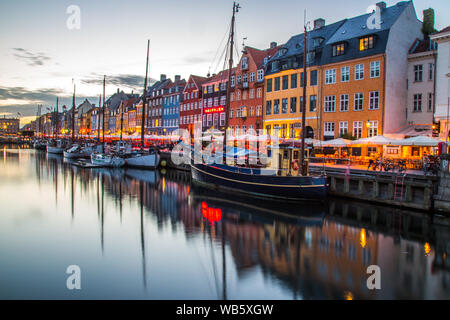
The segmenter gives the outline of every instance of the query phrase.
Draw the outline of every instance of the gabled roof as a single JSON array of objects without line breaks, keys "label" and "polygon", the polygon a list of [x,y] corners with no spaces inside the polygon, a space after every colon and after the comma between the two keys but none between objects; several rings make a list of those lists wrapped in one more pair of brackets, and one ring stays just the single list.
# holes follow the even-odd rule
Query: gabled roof
[{"label": "gabled roof", "polygon": [[437,48],[437,44],[430,39],[431,38],[427,38],[423,40],[417,39],[415,40],[409,51],[409,54],[414,54],[427,52],[431,51],[435,51]]},{"label": "gabled roof", "polygon": [[245,51],[247,51],[256,65],[258,69],[264,65],[264,60],[267,56],[269,59],[275,55],[282,46],[283,45],[281,45],[271,48],[270,48],[263,50],[257,49],[249,46],[245,47]]},{"label": "gabled roof", "polygon": [[193,81],[199,90],[201,90],[203,84],[207,82],[209,79],[210,78],[195,75],[191,75],[190,78],[192,78]]},{"label": "gabled roof", "polygon": [[[228,81],[228,77],[229,69],[221,71],[218,74],[214,75],[207,80],[207,81],[203,83],[203,86],[208,85],[219,82]],[[235,67],[231,69],[232,74],[235,72],[236,68],[237,67]]]},{"label": "gabled roof", "polygon": [[450,26],[445,27],[447,28],[442,29],[442,30],[432,34],[434,35],[432,36],[443,34],[449,32],[450,32]]}]

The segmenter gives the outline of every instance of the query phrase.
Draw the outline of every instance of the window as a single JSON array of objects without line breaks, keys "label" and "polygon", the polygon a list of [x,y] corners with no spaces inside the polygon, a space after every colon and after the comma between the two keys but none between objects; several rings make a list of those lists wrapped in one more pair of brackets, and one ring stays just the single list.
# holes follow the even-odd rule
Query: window
[{"label": "window", "polygon": [[380,76],[380,62],[378,61],[372,61],[370,64],[370,78],[376,78]]},{"label": "window", "polygon": [[205,127],[207,126],[207,115],[203,115],[203,125],[202,123],[203,127]]},{"label": "window", "polygon": [[434,64],[433,63],[429,63],[429,76],[428,80],[433,80],[434,66]]},{"label": "window", "polygon": [[243,57],[241,63],[241,69],[246,70],[244,69],[248,69],[248,57]]},{"label": "window", "polygon": [[303,111],[303,100],[304,102],[303,96],[300,96],[299,101],[299,112],[302,113]]},{"label": "window", "polygon": [[249,110],[249,115],[250,117],[254,117],[254,108],[252,105]]},{"label": "window", "polygon": [[325,70],[325,84],[332,84],[336,83],[336,69]]},{"label": "window", "polygon": [[342,67],[341,70],[341,82],[348,82],[350,79],[350,67],[348,66],[344,67]]},{"label": "window", "polygon": [[266,101],[266,115],[271,115],[272,111],[272,101]]},{"label": "window", "polygon": [[257,80],[258,82],[262,82],[264,77],[264,71],[265,70],[261,69],[257,71]]},{"label": "window", "polygon": [[379,92],[377,91],[372,91],[371,93],[370,91],[369,102],[369,110],[374,110],[379,109]]},{"label": "window", "polygon": [[237,90],[236,95],[236,100],[239,101],[240,101],[241,97],[241,95],[240,97],[241,91],[239,90]]},{"label": "window", "polygon": [[226,104],[226,96],[221,96],[220,101],[220,105],[222,105],[222,106]]},{"label": "window", "polygon": [[256,112],[256,116],[258,117],[262,116],[262,106],[260,105],[258,106],[257,107]]},{"label": "window", "polygon": [[300,75],[300,87],[304,87],[305,81],[304,77],[304,73],[302,72]]},{"label": "window", "polygon": [[374,38],[373,36],[369,36],[360,39],[360,44],[359,49],[360,51],[364,51],[370,49],[372,49],[374,46]]},{"label": "window", "polygon": [[234,101],[234,92],[231,92],[230,95],[230,101]]},{"label": "window", "polygon": [[363,110],[363,93],[355,93],[354,98],[354,109],[355,111],[359,111]]},{"label": "window", "polygon": [[274,102],[273,110],[273,114],[279,114],[279,103],[280,103],[279,99],[275,99]]},{"label": "window", "polygon": [[288,100],[287,98],[283,98],[282,101],[282,113],[284,114],[288,112]]},{"label": "window", "polygon": [[316,111],[317,97],[316,95],[311,95],[310,98],[310,109],[309,107],[310,112],[312,112]]},{"label": "window", "polygon": [[344,45],[342,42],[341,44],[333,45],[333,57],[335,56],[339,56],[344,54]]},{"label": "window", "polygon": [[282,89],[285,90],[289,88],[289,79],[288,75],[284,75],[282,78]]},{"label": "window", "polygon": [[325,112],[334,112],[335,110],[335,96],[326,96],[325,99]]},{"label": "window", "polygon": [[271,133],[271,125],[266,125],[265,130],[266,130],[266,134],[270,135]]},{"label": "window", "polygon": [[223,112],[221,113],[220,114],[220,126],[224,126],[225,124],[225,113]]},{"label": "window", "polygon": [[433,110],[433,93],[428,93],[428,112],[434,111]]},{"label": "window", "polygon": [[275,78],[275,83],[274,87],[275,85],[274,91],[279,91],[280,89],[280,77],[276,77],[278,78]]},{"label": "window", "polygon": [[334,136],[335,127],[335,123],[333,122],[325,122],[324,125],[324,135],[327,136]]},{"label": "window", "polygon": [[297,98],[295,97],[291,97],[290,102],[290,112],[292,113],[296,113],[297,111]]},{"label": "window", "polygon": [[348,111],[349,103],[349,95],[347,94],[342,94],[340,97],[340,111],[342,112],[346,112]]},{"label": "window", "polygon": [[339,134],[340,136],[344,135],[348,133],[348,122],[346,121],[341,121],[339,124]]},{"label": "window", "polygon": [[232,76],[231,79],[231,87],[234,87],[235,85],[235,76]]},{"label": "window", "polygon": [[414,94],[414,101],[413,112],[422,112],[422,94]]},{"label": "window", "polygon": [[237,78],[237,84],[240,84],[241,82],[241,75],[238,75]]},{"label": "window", "polygon": [[256,94],[257,98],[261,98],[262,96],[262,88],[257,88],[257,93]]},{"label": "window", "polygon": [[310,72],[310,86],[316,86],[317,84],[317,70],[314,70]]},{"label": "window", "polygon": [[267,93],[268,92],[272,92],[272,79],[267,79],[266,86]]},{"label": "window", "polygon": [[368,136],[370,137],[377,136],[378,134],[378,122],[377,120],[373,120],[369,122],[370,125],[368,131]]},{"label": "window", "polygon": [[249,93],[249,98],[252,99],[254,98],[254,92],[255,94],[254,89],[251,89]]},{"label": "window", "polygon": [[414,68],[414,72],[415,82],[421,82],[423,78],[423,65],[415,65]]},{"label": "window", "polygon": [[247,91],[243,91],[243,100],[247,100]]},{"label": "window", "polygon": [[355,66],[355,80],[360,80],[364,79],[364,64],[359,64]]},{"label": "window", "polygon": [[297,74],[292,74],[291,77],[291,88],[297,88]]},{"label": "window", "polygon": [[244,83],[248,82],[248,74],[247,73],[243,75],[243,81]]},{"label": "window", "polygon": [[234,116],[234,111],[232,108],[230,111],[230,118],[233,118]]},{"label": "window", "polygon": [[354,121],[353,124],[353,136],[357,138],[358,139],[362,137],[362,127],[363,125],[362,121]]}]

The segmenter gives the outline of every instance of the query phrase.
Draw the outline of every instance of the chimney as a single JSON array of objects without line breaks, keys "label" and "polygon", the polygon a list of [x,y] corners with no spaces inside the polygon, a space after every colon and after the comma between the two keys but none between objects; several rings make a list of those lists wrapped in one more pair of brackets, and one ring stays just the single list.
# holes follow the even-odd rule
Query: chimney
[{"label": "chimney", "polygon": [[120,90],[119,92],[119,88],[117,88],[117,94],[119,94]]},{"label": "chimney", "polygon": [[175,82],[177,82],[181,80],[181,76],[179,75],[175,75]]},{"label": "chimney", "polygon": [[381,11],[385,9],[386,9],[386,2],[383,1],[381,2],[376,3],[376,5]]},{"label": "chimney", "polygon": [[314,20],[314,30],[321,28],[325,26],[325,20],[323,18],[319,18],[319,19]]},{"label": "chimney", "polygon": [[276,47],[277,47],[277,42],[271,42],[270,45],[271,50],[272,49]]},{"label": "chimney", "polygon": [[165,81],[167,77],[165,74],[161,74],[160,77],[160,81]]}]

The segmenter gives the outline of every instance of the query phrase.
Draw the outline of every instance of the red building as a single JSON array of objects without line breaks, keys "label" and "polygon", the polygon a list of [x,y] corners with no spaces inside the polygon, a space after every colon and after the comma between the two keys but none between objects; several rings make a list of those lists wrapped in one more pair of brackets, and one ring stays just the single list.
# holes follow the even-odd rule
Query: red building
[{"label": "red building", "polygon": [[230,96],[229,127],[234,130],[239,129],[247,130],[248,129],[263,129],[263,112],[264,90],[264,68],[267,61],[280,49],[274,41],[269,49],[263,50],[256,49],[248,46],[244,48],[242,56],[231,79],[231,84],[232,90]]},{"label": "red building", "polygon": [[[202,126],[202,131],[205,131],[209,129],[217,129],[225,132],[225,123],[226,101],[228,78],[229,70],[219,72],[217,75],[214,75],[206,82],[202,86],[203,93]],[[234,72],[235,68],[231,70]]]},{"label": "red building", "polygon": [[200,122],[201,124],[202,108],[202,98],[203,96],[202,85],[208,81],[208,78],[203,77],[194,75],[191,75],[182,93],[182,102],[180,103],[179,126],[180,129],[185,129],[189,131],[192,137],[194,134],[194,122]]}]

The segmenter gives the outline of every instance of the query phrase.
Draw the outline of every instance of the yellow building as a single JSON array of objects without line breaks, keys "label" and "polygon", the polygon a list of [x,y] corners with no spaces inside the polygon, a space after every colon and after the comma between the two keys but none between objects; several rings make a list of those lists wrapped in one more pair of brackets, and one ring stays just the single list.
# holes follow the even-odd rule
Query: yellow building
[{"label": "yellow building", "polygon": [[[302,118],[303,92],[303,69],[291,69],[271,74],[266,76],[265,81],[266,87],[264,103],[264,127],[269,134],[273,134],[278,127],[278,133],[280,138],[301,138]],[[306,127],[307,137],[314,137],[320,124],[319,118],[317,102],[320,95],[320,73],[317,67],[307,69],[306,104]]]}]

